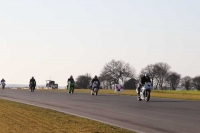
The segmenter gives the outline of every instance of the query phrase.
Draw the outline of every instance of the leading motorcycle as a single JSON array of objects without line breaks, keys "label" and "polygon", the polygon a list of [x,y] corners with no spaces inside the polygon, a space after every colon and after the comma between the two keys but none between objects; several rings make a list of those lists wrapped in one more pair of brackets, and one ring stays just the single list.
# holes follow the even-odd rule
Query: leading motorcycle
[{"label": "leading motorcycle", "polygon": [[[140,91],[140,95],[141,96],[137,97],[138,101],[145,100],[145,101],[149,101],[150,99],[150,95],[151,91],[153,88],[153,84],[151,82],[147,82],[141,87]],[[138,92],[138,90],[136,89],[137,94]]]}]

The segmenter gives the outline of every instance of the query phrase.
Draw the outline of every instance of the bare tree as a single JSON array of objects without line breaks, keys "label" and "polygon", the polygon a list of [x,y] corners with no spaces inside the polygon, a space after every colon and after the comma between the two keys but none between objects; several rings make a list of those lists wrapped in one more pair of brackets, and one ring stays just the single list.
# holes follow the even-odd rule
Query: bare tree
[{"label": "bare tree", "polygon": [[136,89],[137,87],[137,80],[133,78],[130,79],[124,83],[124,89]]},{"label": "bare tree", "polygon": [[192,83],[193,81],[193,86],[198,90],[200,90],[200,76],[195,76],[197,77],[193,78]]},{"label": "bare tree", "polygon": [[91,79],[92,79],[90,74],[86,73],[85,75],[81,75],[77,77],[76,82],[76,86],[77,88],[81,88],[85,89],[89,87]]},{"label": "bare tree", "polygon": [[181,79],[181,86],[183,86],[186,90],[190,90],[191,89],[192,79],[191,77],[187,76]]},{"label": "bare tree", "polygon": [[138,80],[139,80],[144,76],[146,72],[145,68],[142,68],[142,69],[139,74],[138,76]]},{"label": "bare tree", "polygon": [[177,87],[180,82],[181,76],[181,75],[175,72],[171,72],[168,74],[168,78],[167,76],[166,80],[170,85],[170,87],[174,90],[176,90]]},{"label": "bare tree", "polygon": [[101,83],[101,87],[104,89],[112,89],[112,80],[105,76],[106,75],[101,74],[99,77],[99,79]]},{"label": "bare tree", "polygon": [[162,89],[163,89],[163,85],[168,75],[169,69],[170,71],[170,66],[166,63],[165,63],[159,62],[161,63],[156,63],[153,67],[152,72],[159,88]]},{"label": "bare tree", "polygon": [[117,84],[118,84],[121,80],[123,85],[124,83],[124,82],[131,78],[134,78],[135,74],[135,69],[130,66],[129,63],[125,63],[124,61],[118,61],[112,60],[111,62],[107,63],[106,64],[103,69],[100,76],[104,78],[103,79],[112,85]]}]

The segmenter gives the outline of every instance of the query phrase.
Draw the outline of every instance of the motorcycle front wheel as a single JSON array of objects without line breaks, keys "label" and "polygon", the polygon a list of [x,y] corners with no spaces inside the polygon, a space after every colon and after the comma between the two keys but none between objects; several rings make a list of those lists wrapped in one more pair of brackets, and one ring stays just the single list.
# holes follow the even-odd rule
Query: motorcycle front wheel
[{"label": "motorcycle front wheel", "polygon": [[71,93],[74,93],[74,89],[75,88],[71,87]]},{"label": "motorcycle front wheel", "polygon": [[150,91],[146,91],[145,96],[145,101],[149,101],[150,99]]},{"label": "motorcycle front wheel", "polygon": [[138,101],[142,101],[142,100],[139,96],[137,97]]},{"label": "motorcycle front wheel", "polygon": [[96,91],[95,95],[98,95],[98,91]]}]

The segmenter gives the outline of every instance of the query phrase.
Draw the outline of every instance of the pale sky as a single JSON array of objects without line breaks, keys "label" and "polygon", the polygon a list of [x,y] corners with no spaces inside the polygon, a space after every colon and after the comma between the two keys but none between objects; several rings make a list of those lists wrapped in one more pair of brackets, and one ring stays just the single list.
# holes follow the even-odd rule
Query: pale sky
[{"label": "pale sky", "polygon": [[118,60],[123,60],[131,64],[136,70],[137,75],[146,65],[158,62],[167,62],[172,68],[172,70],[177,72],[184,76],[188,75],[193,77],[200,74],[200,0],[0,0],[0,70],[0,78],[5,78],[8,84],[28,84],[30,77],[34,76],[38,84],[44,84],[46,79],[52,78],[60,85],[66,85],[66,82],[71,74],[76,78],[79,74],[91,73],[92,76],[99,75],[105,63],[109,62],[113,59]]}]

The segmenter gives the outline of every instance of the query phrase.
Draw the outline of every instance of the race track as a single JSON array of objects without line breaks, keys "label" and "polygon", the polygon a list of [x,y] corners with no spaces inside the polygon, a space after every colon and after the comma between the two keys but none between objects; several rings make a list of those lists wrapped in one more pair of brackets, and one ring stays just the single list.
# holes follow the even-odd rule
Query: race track
[{"label": "race track", "polygon": [[65,92],[60,92],[40,91],[36,90],[33,94],[28,90],[0,90],[0,98],[11,100],[38,106],[53,109],[59,111],[97,120],[134,131],[148,133],[200,133],[200,101],[195,101],[177,100],[167,99],[151,98],[150,102],[146,102],[142,101],[141,102],[137,101],[136,97],[132,96],[109,95],[101,94],[97,96],[93,96],[89,94],[79,93],[69,94]]}]

